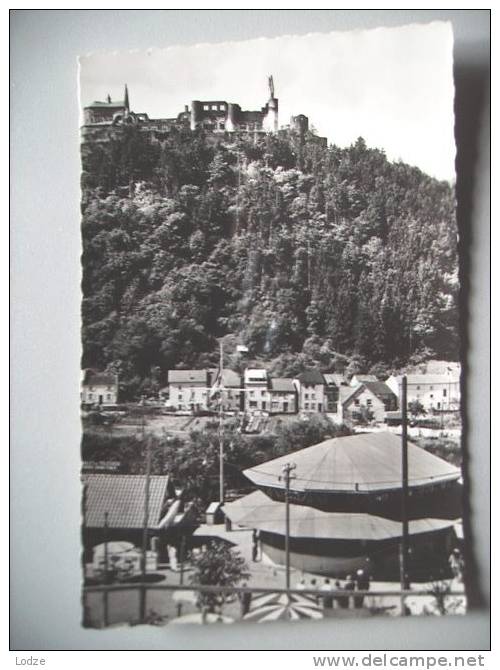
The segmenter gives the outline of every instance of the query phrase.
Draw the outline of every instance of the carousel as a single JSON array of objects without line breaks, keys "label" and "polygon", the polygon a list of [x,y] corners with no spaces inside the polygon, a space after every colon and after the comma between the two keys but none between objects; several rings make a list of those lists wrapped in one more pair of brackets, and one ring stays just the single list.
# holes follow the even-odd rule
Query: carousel
[{"label": "carousel", "polygon": [[[289,486],[290,516],[290,565],[299,570],[332,577],[343,577],[361,568],[369,571],[373,578],[388,580],[399,579],[399,554],[402,532],[401,438],[390,433],[377,433],[335,438],[246,470],[245,474],[259,489],[224,507],[225,513],[234,525],[258,530],[262,550],[273,562],[285,564],[285,481],[283,475],[284,466],[293,461],[295,468]],[[461,515],[461,473],[458,468],[409,442],[408,447],[408,490],[407,507],[410,544],[409,571],[411,579],[426,581],[443,576],[448,569],[448,557],[456,541],[454,526]]]}]

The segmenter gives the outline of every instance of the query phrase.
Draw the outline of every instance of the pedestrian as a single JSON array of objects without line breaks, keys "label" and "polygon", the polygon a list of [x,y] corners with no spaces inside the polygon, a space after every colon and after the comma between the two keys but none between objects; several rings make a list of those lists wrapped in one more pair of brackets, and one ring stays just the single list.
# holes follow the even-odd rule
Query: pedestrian
[{"label": "pedestrian", "polygon": [[332,589],[331,582],[330,584],[330,579],[326,578],[322,587],[321,586],[321,591],[324,593],[323,598],[323,609],[333,609],[333,596],[331,595]]},{"label": "pedestrian", "polygon": [[[348,604],[348,600],[349,599],[344,596],[340,595],[336,595],[335,597],[334,595],[334,601],[336,604],[338,608],[343,609],[347,608],[349,603]],[[343,589],[341,582],[337,579],[334,584],[336,592],[337,591],[342,591]]]},{"label": "pedestrian", "polygon": [[450,555],[448,562],[452,573],[454,578],[461,582],[462,580],[462,575],[463,563],[459,548],[455,548]]},{"label": "pedestrian", "polygon": [[353,579],[352,575],[348,575],[346,579],[346,582],[344,586],[344,591],[348,592],[349,594],[346,598],[347,600],[347,607],[349,608],[351,603],[350,601],[350,592],[355,590],[355,583]]},{"label": "pedestrian", "polygon": [[[239,592],[239,597],[241,609],[241,616],[242,618],[249,612],[252,598],[252,593],[249,591]],[[247,583],[243,583],[242,587],[247,587]]]},{"label": "pedestrian", "polygon": [[[369,574],[363,569],[358,569],[356,573],[356,590],[361,591],[369,590],[369,585],[370,581],[369,578]],[[364,601],[364,595],[354,597],[354,604],[355,608],[362,608]]]},{"label": "pedestrian", "polygon": [[254,528],[252,535],[252,560],[253,562],[257,562],[259,554],[259,532],[255,529]]}]

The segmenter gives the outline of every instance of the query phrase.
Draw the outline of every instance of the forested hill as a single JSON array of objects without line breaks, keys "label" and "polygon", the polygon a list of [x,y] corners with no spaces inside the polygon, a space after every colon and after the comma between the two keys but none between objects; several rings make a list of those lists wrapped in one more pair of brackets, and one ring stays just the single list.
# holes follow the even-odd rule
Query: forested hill
[{"label": "forested hill", "polygon": [[268,136],[258,141],[218,141],[199,132],[180,131],[154,144],[136,128],[125,128],[107,143],[89,142],[82,145],[83,317],[83,366],[117,370],[129,395],[162,385],[168,368],[210,366],[217,362],[217,338],[227,335],[228,351],[237,340],[248,345],[251,358],[266,364],[275,375],[293,374],[305,365],[318,364],[324,372],[347,362],[354,369],[367,370],[376,363],[396,367],[428,357],[457,360],[457,245],[453,189],[445,182],[438,182],[406,164],[389,162],[382,151],[368,148],[361,137],[351,148],[325,147],[290,136]]}]

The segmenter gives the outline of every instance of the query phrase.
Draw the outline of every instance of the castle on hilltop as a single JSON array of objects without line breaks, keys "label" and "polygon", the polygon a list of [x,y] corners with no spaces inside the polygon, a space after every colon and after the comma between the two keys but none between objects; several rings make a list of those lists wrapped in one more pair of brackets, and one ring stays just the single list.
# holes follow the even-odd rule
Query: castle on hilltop
[{"label": "castle on hilltop", "polygon": [[206,133],[251,135],[255,138],[262,134],[296,132],[302,139],[312,141],[327,146],[327,138],[317,136],[309,132],[309,118],[302,114],[291,117],[289,125],[280,128],[278,119],[279,105],[278,99],[275,95],[273,76],[268,77],[269,99],[260,110],[242,110],[240,105],[222,100],[191,100],[191,108],[187,105],[176,117],[152,119],[145,113],[137,113],[131,110],[130,105],[128,88],[126,84],[122,101],[112,101],[109,94],[105,102],[96,101],[84,108],[83,138],[95,137],[94,129],[132,125],[138,126],[141,131],[150,132],[154,139],[175,129],[189,129],[193,131],[203,129]]}]

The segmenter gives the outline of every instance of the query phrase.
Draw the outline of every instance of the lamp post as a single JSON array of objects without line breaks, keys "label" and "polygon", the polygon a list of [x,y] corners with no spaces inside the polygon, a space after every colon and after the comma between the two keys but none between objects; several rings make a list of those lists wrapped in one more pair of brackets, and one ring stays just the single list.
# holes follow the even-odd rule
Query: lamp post
[{"label": "lamp post", "polygon": [[[145,584],[146,580],[147,553],[148,543],[149,511],[150,488],[151,466],[151,443],[149,439],[146,442],[146,467],[145,484],[143,528],[142,539],[141,574],[140,620],[145,622],[146,614],[146,588]],[[142,432],[143,442],[145,439],[144,408],[142,407]],[[141,405],[144,406],[144,396],[141,400]]]},{"label": "lamp post", "polygon": [[[408,573],[408,543],[409,531],[407,501],[408,499],[408,447],[407,424],[407,376],[402,376],[401,397],[402,429],[402,480],[401,503],[402,533],[400,563],[400,587],[402,592],[409,588]],[[401,615],[406,616],[405,598],[401,594]]]},{"label": "lamp post", "polygon": [[283,478],[285,482],[285,504],[286,514],[285,537],[285,549],[286,571],[286,586],[287,592],[290,588],[290,514],[289,498],[290,488],[291,472],[296,469],[296,464],[292,463],[286,463],[282,469],[284,473]]}]

